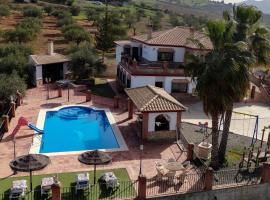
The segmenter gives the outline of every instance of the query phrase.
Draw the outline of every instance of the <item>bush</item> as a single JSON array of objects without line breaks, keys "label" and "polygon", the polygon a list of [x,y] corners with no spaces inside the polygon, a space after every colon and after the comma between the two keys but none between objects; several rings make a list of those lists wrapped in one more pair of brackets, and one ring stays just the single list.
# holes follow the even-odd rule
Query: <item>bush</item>
[{"label": "bush", "polygon": [[70,12],[59,12],[58,15],[58,20],[57,25],[61,27],[70,25],[74,24],[74,21]]},{"label": "bush", "polygon": [[36,38],[38,33],[40,32],[41,26],[41,22],[39,19],[35,18],[28,18],[30,17],[23,19],[15,28],[14,30],[11,30],[4,33],[4,38],[8,41],[15,42],[19,42],[19,43],[31,41]]},{"label": "bush", "polygon": [[8,6],[6,5],[0,5],[0,18],[4,16],[6,16],[10,15],[10,10]]},{"label": "bush", "polygon": [[71,6],[70,11],[73,17],[74,16],[78,16],[79,15],[81,10],[79,6]]},{"label": "bush", "polygon": [[25,93],[26,87],[25,81],[18,75],[16,71],[14,71],[10,74],[0,74],[0,113],[4,112],[7,104],[8,106],[10,102],[10,96],[15,97],[17,91],[19,91],[23,94]]},{"label": "bush", "polygon": [[50,5],[44,7],[44,11],[49,15],[51,15],[53,12],[53,7]]},{"label": "bush", "polygon": [[82,42],[85,41],[86,41],[90,42],[90,34],[84,30],[85,29],[81,27],[76,25],[72,25],[74,26],[69,26],[64,28],[64,36],[66,40],[76,42],[77,44],[77,45]]},{"label": "bush", "polygon": [[28,6],[29,7],[25,7],[23,10],[23,16],[26,17],[34,17],[41,18],[42,16],[42,10],[36,7]]}]

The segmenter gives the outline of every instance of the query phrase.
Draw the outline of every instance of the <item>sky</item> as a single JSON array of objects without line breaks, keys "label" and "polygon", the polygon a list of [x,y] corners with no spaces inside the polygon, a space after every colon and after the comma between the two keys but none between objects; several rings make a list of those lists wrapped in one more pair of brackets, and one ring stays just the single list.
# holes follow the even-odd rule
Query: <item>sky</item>
[{"label": "sky", "polygon": [[[224,0],[225,3],[236,3],[243,2],[245,0]],[[220,1],[222,0],[218,0],[216,1]],[[256,0],[259,1],[261,0]]]}]

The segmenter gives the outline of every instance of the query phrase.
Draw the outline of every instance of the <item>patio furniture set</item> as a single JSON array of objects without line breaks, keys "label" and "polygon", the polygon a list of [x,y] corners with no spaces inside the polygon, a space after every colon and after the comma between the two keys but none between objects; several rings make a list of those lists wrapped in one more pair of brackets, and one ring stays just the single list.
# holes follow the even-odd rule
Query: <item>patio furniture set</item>
[{"label": "patio furniture set", "polygon": [[184,163],[177,162],[175,159],[171,158],[165,163],[157,162],[155,163],[157,172],[157,176],[156,177],[160,180],[166,179],[169,182],[173,184],[175,178],[179,180],[181,184],[183,184],[186,176],[189,170],[190,171],[192,167],[189,161],[185,161]]}]

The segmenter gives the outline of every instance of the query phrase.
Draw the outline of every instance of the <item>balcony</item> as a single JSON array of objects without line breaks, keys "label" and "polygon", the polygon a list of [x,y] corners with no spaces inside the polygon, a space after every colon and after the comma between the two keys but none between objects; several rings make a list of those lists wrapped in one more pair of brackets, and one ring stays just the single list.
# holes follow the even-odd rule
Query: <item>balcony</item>
[{"label": "balcony", "polygon": [[121,59],[120,65],[127,70],[130,74],[135,75],[150,75],[175,76],[183,76],[185,75],[184,71],[184,67],[183,63],[173,62],[166,62],[168,61],[161,62],[159,61],[153,62],[142,59],[142,61],[138,62],[134,60],[131,59],[131,57],[124,55]]}]

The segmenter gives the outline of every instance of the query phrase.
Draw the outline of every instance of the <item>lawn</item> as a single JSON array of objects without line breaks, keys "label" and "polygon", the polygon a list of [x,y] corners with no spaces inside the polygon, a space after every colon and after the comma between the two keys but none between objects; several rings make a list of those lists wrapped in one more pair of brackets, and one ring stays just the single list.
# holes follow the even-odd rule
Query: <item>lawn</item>
[{"label": "lawn", "polygon": [[[93,185],[94,174],[93,171],[89,171],[91,186],[89,193],[85,192],[77,195],[82,195],[86,198],[93,199],[91,200],[112,197],[133,197],[136,193],[132,183],[126,170],[127,169],[114,169],[112,170],[97,170],[97,179],[105,172],[112,171],[116,176],[119,180],[120,185],[118,189],[112,192],[109,192],[105,189],[100,187],[99,184]],[[76,174],[79,172],[74,172],[70,173],[62,173],[58,174],[59,179],[61,183],[62,191],[62,195],[63,199],[70,199],[71,197],[75,198],[75,187],[74,189],[76,178]],[[29,176],[25,177],[19,177],[3,179],[0,180],[0,200],[2,194],[9,194],[8,193],[13,181],[14,180],[26,179],[28,184],[28,190],[30,186]],[[35,199],[41,199],[40,194],[40,185],[42,177],[50,177],[56,174],[52,174],[50,175],[41,175],[33,176],[33,187],[35,191],[33,195]],[[5,195],[4,199],[8,199],[8,195]]]},{"label": "lawn", "polygon": [[109,84],[106,79],[99,78],[95,78],[95,84],[94,86],[90,86],[90,91],[91,89],[92,94],[106,97],[111,98],[112,98],[116,95],[115,93]]}]

